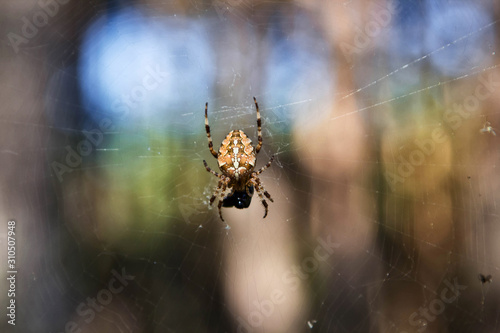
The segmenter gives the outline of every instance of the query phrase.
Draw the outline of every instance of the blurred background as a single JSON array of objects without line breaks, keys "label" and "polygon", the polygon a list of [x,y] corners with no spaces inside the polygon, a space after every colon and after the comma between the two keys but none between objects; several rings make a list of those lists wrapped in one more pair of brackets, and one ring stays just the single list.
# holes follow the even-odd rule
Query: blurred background
[{"label": "blurred background", "polygon": [[[500,8],[499,1],[321,1],[317,0],[275,1],[227,0],[200,1],[25,0],[1,2],[0,83],[1,228],[0,233],[2,278],[0,299],[4,313],[0,326],[2,332],[500,332],[500,176],[500,60],[499,56]],[[256,143],[257,135],[254,96],[258,99],[263,125],[263,147],[256,162],[259,169],[275,154],[274,164],[259,176],[273,198],[267,219],[257,194],[248,209],[222,208],[227,227],[208,204],[218,180],[203,168],[204,158],[215,171],[218,165],[208,149],[204,124],[204,104],[209,103],[208,114],[216,149],[230,130],[241,129]],[[9,219],[16,221],[16,326],[8,324],[7,236]]]}]

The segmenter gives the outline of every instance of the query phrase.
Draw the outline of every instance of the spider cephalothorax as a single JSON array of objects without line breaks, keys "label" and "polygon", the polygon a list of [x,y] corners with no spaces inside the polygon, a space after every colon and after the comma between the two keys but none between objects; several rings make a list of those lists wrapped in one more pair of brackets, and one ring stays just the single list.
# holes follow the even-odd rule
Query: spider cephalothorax
[{"label": "spider cephalothorax", "polygon": [[214,171],[209,168],[205,160],[203,161],[206,169],[220,179],[214,194],[209,201],[211,206],[215,199],[219,198],[218,208],[220,217],[223,222],[221,207],[235,207],[241,209],[249,207],[254,191],[256,190],[265,208],[265,218],[268,212],[268,205],[264,196],[272,202],[273,201],[270,195],[264,188],[257,176],[270,166],[273,160],[273,155],[266,165],[257,171],[254,171],[256,161],[256,157],[262,146],[261,119],[257,102],[254,96],[257,115],[258,145],[254,148],[250,139],[242,130],[234,130],[230,132],[222,142],[218,152],[213,149],[213,145],[211,137],[208,119],[208,103],[206,103],[205,110],[205,124],[209,149],[213,156],[218,159],[218,164],[221,174]]}]

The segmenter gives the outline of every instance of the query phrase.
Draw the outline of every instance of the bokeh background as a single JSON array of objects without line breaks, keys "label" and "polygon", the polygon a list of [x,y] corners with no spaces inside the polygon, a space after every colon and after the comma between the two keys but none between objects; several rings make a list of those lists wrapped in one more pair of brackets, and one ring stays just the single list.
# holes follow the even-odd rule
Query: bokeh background
[{"label": "bokeh background", "polygon": [[[1,332],[500,332],[500,241],[500,60],[499,56],[500,8],[499,1],[322,1],[316,0],[276,1],[224,0],[130,1],[25,0],[0,2],[0,187],[1,295]],[[218,165],[209,152],[204,129],[204,104],[209,102],[209,116],[215,148],[231,129],[243,129],[256,143],[255,95],[262,114],[264,143],[256,166],[261,167],[275,154],[275,163],[260,176],[272,198],[267,219],[257,195],[248,209],[223,208],[227,226],[207,204],[218,181],[202,167],[204,158],[213,169]],[[7,323],[7,221],[16,220],[16,327]]]}]

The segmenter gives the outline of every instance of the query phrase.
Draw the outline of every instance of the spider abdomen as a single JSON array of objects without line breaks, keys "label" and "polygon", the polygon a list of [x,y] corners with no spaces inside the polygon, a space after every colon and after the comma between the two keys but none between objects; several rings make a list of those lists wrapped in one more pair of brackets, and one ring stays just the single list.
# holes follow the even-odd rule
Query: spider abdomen
[{"label": "spider abdomen", "polygon": [[232,178],[237,179],[244,178],[252,172],[255,166],[256,158],[254,148],[253,148],[251,139],[241,130],[232,130],[222,142],[218,156],[218,162],[220,170],[226,175]]},{"label": "spider abdomen", "polygon": [[236,191],[231,195],[223,199],[223,207],[234,207],[239,209],[248,208],[251,202],[252,197],[254,192],[254,188],[253,186],[249,186],[248,188],[242,191]]}]

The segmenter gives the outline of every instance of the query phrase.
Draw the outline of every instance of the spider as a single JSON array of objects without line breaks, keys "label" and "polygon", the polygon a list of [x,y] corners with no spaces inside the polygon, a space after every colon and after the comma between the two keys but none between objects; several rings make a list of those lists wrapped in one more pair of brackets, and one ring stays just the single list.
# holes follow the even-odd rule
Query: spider
[{"label": "spider", "polygon": [[220,219],[224,222],[221,211],[221,207],[235,207],[239,209],[248,208],[255,190],[257,192],[265,209],[264,219],[268,213],[268,204],[264,196],[272,202],[274,202],[270,195],[264,188],[258,176],[260,174],[270,166],[275,156],[272,155],[268,163],[257,171],[254,171],[256,161],[256,157],[262,146],[261,118],[257,101],[255,97],[253,97],[256,109],[257,119],[258,143],[254,150],[251,139],[241,130],[232,130],[222,142],[218,152],[213,149],[213,146],[208,118],[208,102],[205,106],[205,125],[207,136],[209,149],[211,153],[217,160],[221,174],[214,171],[208,166],[206,161],[202,160],[207,171],[219,178],[218,185],[209,203],[212,205],[215,199],[218,198],[218,208]]},{"label": "spider", "polygon": [[494,128],[492,127],[490,122],[488,121],[486,121],[481,130],[480,128],[480,133],[484,134],[485,133],[490,133],[494,136],[496,136],[496,133]]}]

